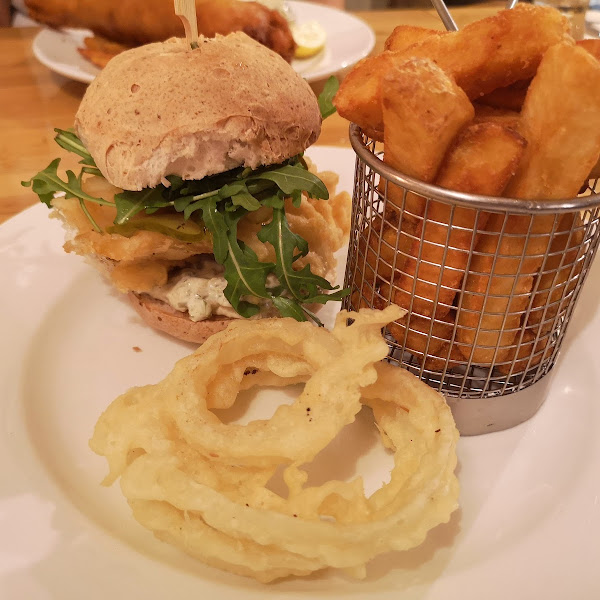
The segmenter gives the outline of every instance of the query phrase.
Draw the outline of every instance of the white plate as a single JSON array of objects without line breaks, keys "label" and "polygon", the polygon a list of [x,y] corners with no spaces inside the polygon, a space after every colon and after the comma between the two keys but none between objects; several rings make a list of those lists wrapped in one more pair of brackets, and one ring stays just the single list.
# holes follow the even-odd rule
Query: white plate
[{"label": "white plate", "polygon": [[[581,298],[543,407],[532,420],[508,431],[459,440],[459,478],[461,482],[461,506],[449,523],[434,529],[421,547],[410,552],[385,555],[371,564],[366,581],[352,581],[331,572],[304,580],[290,580],[266,586],[204,566],[157,541],[133,520],[117,485],[107,489],[98,485],[106,470],[105,462],[88,449],[87,443],[98,415],[120,393],[132,385],[157,381],[170,370],[175,360],[192,349],[146,328],[125,302],[108,288],[85,262],[60,250],[64,234],[57,220],[48,220],[46,207],[39,204],[0,226],[0,491],[0,597],[9,600],[104,600],[108,598],[262,600],[266,598],[354,598],[418,600],[599,599],[598,561],[600,554],[600,355],[597,348],[600,335],[600,261],[595,266]],[[389,474],[390,459],[378,449],[373,433],[360,421],[351,428],[352,442],[336,450],[337,458],[350,456],[358,471],[369,471],[371,484]],[[351,190],[354,158],[350,150],[317,147],[309,153],[321,168],[340,171],[343,189]],[[376,449],[357,459],[371,444]]]},{"label": "white plate", "polygon": [[[292,61],[292,66],[309,82],[321,80],[351,66],[369,54],[375,44],[375,35],[371,28],[361,20],[346,12],[312,3],[290,0],[288,3],[298,24],[313,21],[318,21],[327,33],[327,43],[325,48],[313,58]],[[91,82],[100,70],[80,55],[76,48],[83,46],[83,39],[92,35],[89,31],[81,29],[68,29],[62,30],[44,29],[34,38],[33,51],[38,60],[52,70],[68,78],[86,83]]]},{"label": "white plate", "polygon": [[596,9],[586,11],[585,24],[586,22],[586,38],[597,38],[600,34],[600,10]]}]

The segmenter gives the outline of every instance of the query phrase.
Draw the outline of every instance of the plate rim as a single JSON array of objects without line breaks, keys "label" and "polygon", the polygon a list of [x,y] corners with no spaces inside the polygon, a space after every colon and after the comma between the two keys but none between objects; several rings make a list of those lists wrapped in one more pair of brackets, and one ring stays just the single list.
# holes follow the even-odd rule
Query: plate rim
[{"label": "plate rim", "polygon": [[[292,8],[322,13],[336,18],[340,18],[361,28],[367,37],[367,42],[348,59],[338,66],[320,68],[316,67],[314,71],[309,70],[305,73],[295,70],[299,75],[309,83],[321,81],[328,77],[342,72],[366,57],[371,53],[376,43],[376,36],[373,28],[357,15],[332,7],[299,0],[286,0]],[[89,62],[89,68],[98,71],[93,74],[77,67],[59,63],[51,59],[43,49],[42,43],[48,35],[56,36],[62,34],[67,34],[71,39],[90,31],[82,28],[52,29],[40,23],[41,28],[34,37],[32,44],[33,53],[38,61],[52,71],[69,79],[87,84],[93,81],[101,69]]]},{"label": "plate rim", "polygon": [[[574,475],[577,485],[556,504],[552,504],[541,525],[537,525],[531,536],[524,535],[523,540],[508,547],[508,551],[499,548],[493,556],[500,561],[483,558],[464,568],[459,556],[456,560],[456,564],[450,564],[438,574],[438,578],[431,582],[425,594],[420,587],[414,592],[412,586],[401,596],[407,600],[426,597],[432,600],[440,598],[459,597],[463,600],[479,599],[484,589],[488,600],[504,599],[509,596],[520,598],[529,597],[534,598],[545,591],[547,600],[571,597],[565,593],[566,586],[574,584],[579,577],[579,591],[600,592],[600,582],[595,575],[597,568],[593,559],[600,551],[600,516],[597,502],[593,513],[589,491],[594,491],[597,499],[600,498],[600,486],[596,470],[600,464],[600,436],[590,440],[586,436],[586,443],[592,444],[591,449],[592,453],[586,456],[588,462],[577,463],[581,470]],[[182,597],[189,597],[184,592],[193,588],[197,591],[216,592],[215,596],[224,598],[243,597],[253,600],[267,596],[297,598],[310,594],[317,598],[339,598],[346,595],[356,599],[368,598],[375,600],[396,598],[402,588],[392,586],[397,580],[406,583],[406,578],[402,576],[402,568],[411,568],[410,562],[394,568],[391,581],[381,582],[375,579],[373,588],[359,583],[350,593],[347,586],[338,590],[330,587],[325,589],[326,582],[322,579],[313,579],[300,582],[291,589],[275,586],[271,587],[257,586],[251,581],[236,579],[227,579],[224,585],[222,578],[208,577],[205,589],[198,577],[174,568],[170,565],[149,558],[147,554],[140,555],[121,540],[102,529],[103,537],[97,544],[96,554],[106,559],[99,565],[118,568],[120,572],[131,569],[141,575],[154,566],[156,573],[148,573],[148,582],[155,582],[160,574],[166,572],[168,581],[162,582],[164,588],[174,581],[182,584]],[[462,453],[462,470],[469,468],[465,461],[466,451],[471,461],[475,454],[493,453],[500,441],[502,448],[520,449],[526,441],[530,450],[533,444],[557,445],[557,433],[546,427],[550,424],[548,415],[560,415],[569,410],[574,399],[561,389],[555,395],[565,394],[564,398],[552,397],[552,402],[548,401],[531,421],[510,430],[472,438],[463,438],[459,443],[459,459]],[[9,249],[9,254],[0,253],[0,265],[10,257],[10,243],[21,244],[19,251],[27,252],[27,247],[22,245],[28,231],[31,231],[31,219],[34,219],[38,227],[48,221],[47,209],[37,202],[33,207],[26,209],[0,226],[0,251]],[[600,325],[600,309],[592,314],[584,314],[581,306],[578,314],[573,315],[579,326],[589,318],[593,319],[593,328],[588,321],[585,330],[580,330],[577,336],[572,328],[567,334],[570,338],[568,346],[574,345],[576,341],[580,349],[579,361],[600,367],[600,357],[587,351],[595,347],[593,338]],[[553,570],[549,573],[545,564],[540,568],[542,557],[535,554],[540,534],[548,542],[548,531],[554,531],[557,527],[556,539],[567,542],[546,550],[543,556],[558,559],[563,555],[569,555],[571,561],[566,566],[576,564],[579,570],[571,571],[567,568]],[[503,511],[507,511],[507,507],[503,502],[508,498],[504,495],[496,496],[490,493],[490,498],[484,498],[484,502],[476,505],[476,513],[481,510],[483,522],[479,521],[479,514],[472,515],[472,520],[478,528],[472,532],[480,536],[479,532],[482,525],[485,532],[490,533],[489,544],[497,542],[493,535],[496,531],[496,523],[491,524],[485,518],[500,505]],[[38,229],[33,232],[46,246],[35,251],[39,256],[43,251],[48,256],[57,256],[65,265],[76,259],[65,254],[59,244],[54,244],[59,231],[61,242],[63,234],[60,224],[56,219],[51,224],[53,232],[40,236]],[[326,161],[333,151],[342,159],[350,162],[348,171],[353,171],[354,155],[350,149],[332,146],[316,145],[314,158],[318,168],[335,170],[335,160]],[[577,362],[572,354],[569,361],[563,355],[553,371],[556,376],[562,371],[562,380],[566,378],[565,374],[568,370],[568,382],[577,387],[578,383]],[[545,487],[552,485],[552,479],[537,475],[539,469],[546,472],[553,471],[557,465],[539,464],[534,465],[537,470],[533,472],[536,485],[530,492],[537,508],[537,493],[543,493]],[[593,407],[593,422],[588,426],[582,418],[579,425],[581,431],[587,435],[589,429],[600,425],[600,404],[592,401],[597,398],[591,397],[586,399],[586,404]],[[76,577],[71,589],[71,582],[59,582],[66,587],[58,589],[59,594],[62,590],[75,590],[61,596],[62,600],[84,597],[81,592],[85,582]],[[11,447],[4,437],[10,433],[10,424],[1,418],[6,415],[7,403],[3,401],[0,405],[0,448]],[[0,567],[3,567],[2,559],[11,558],[11,547],[10,538],[0,535],[0,554]],[[593,290],[588,289],[591,281],[586,282],[587,295],[600,289],[600,260],[594,266],[589,278],[594,280]],[[47,588],[41,587],[30,594],[12,597],[26,597],[30,600],[36,600],[48,597]],[[69,515],[74,515],[73,520],[77,523],[88,522],[88,517],[79,513],[72,502],[69,507]],[[96,585],[96,591],[88,589],[88,597],[92,600],[106,597],[104,587]],[[527,453],[518,455],[518,463],[524,474],[528,474],[526,463],[533,457]],[[576,522],[566,521],[564,515],[579,517],[575,510],[579,507],[587,511]],[[491,469],[508,465],[514,469],[515,462],[503,457],[502,461],[492,465]],[[531,564],[515,564],[511,557],[514,550],[516,557],[531,558]],[[501,489],[503,480],[511,474],[499,469],[497,473],[497,484]],[[448,595],[448,590],[453,591],[468,579],[469,583],[468,589],[462,585],[460,596]],[[40,570],[34,570],[32,577],[38,585],[48,584],[47,578],[39,580]],[[0,478],[0,500],[6,500],[6,484]],[[465,512],[469,510],[467,502],[473,503],[473,499],[461,496],[461,504]],[[0,310],[0,322],[6,322],[15,316]],[[494,585],[489,586],[489,576],[505,573],[504,577],[496,579]],[[5,590],[6,577],[0,568],[0,589]],[[78,266],[74,271],[79,274],[83,268],[89,271],[89,266],[76,261]],[[409,577],[419,578],[421,574],[418,565],[413,572],[409,571]],[[347,190],[351,188],[352,180],[345,179],[340,187]],[[44,471],[49,482],[44,482],[45,488],[55,483],[53,477]],[[534,458],[543,453],[544,447],[536,445]],[[600,382],[600,368],[592,374],[594,381]],[[8,389],[0,376],[0,398],[2,391]],[[87,536],[95,540],[98,527],[93,525],[94,531]],[[461,549],[459,543],[450,549],[458,554]],[[580,498],[582,481],[585,485],[585,497]],[[558,445],[568,437],[563,432],[562,437],[558,436]],[[0,464],[12,459],[8,456],[0,457]],[[528,511],[521,519],[512,518],[518,523],[522,523],[524,517],[530,516]],[[17,470],[21,464],[18,457],[13,459]],[[131,584],[136,575],[130,573],[127,583]],[[587,549],[581,556],[577,556],[573,551]],[[61,494],[60,490],[46,498],[55,498]],[[531,574],[544,575],[544,580],[534,576],[528,578]],[[579,536],[585,542],[585,546],[578,545]],[[465,490],[465,481],[461,479],[460,475],[461,485]],[[86,531],[80,533],[85,542]],[[550,418],[550,422],[559,425],[555,419]],[[36,539],[32,537],[27,543],[33,543]],[[14,552],[15,560],[19,558],[18,552]],[[13,404],[18,403],[20,399],[14,398]],[[48,247],[48,240],[53,241],[52,246]],[[152,593],[151,600],[159,597]],[[395,577],[396,571],[400,572],[399,577]],[[589,593],[586,597],[597,597]],[[541,508],[549,508],[541,503]],[[146,586],[146,582],[136,584]],[[0,276],[4,273],[0,267]],[[0,306],[6,306],[0,300]],[[508,512],[512,505],[508,503]],[[20,340],[22,347],[25,340]],[[37,488],[33,486],[33,494]],[[61,579],[65,579],[63,571]],[[493,504],[492,509],[487,505]],[[550,563],[558,566],[557,562]],[[465,534],[471,533],[468,529]],[[90,556],[88,547],[88,560]],[[94,575],[100,577],[95,571]],[[49,590],[56,591],[54,587]],[[502,522],[497,527],[501,528]],[[38,559],[43,562],[43,557]],[[33,563],[34,568],[38,565]],[[107,556],[111,552],[115,553]]]}]

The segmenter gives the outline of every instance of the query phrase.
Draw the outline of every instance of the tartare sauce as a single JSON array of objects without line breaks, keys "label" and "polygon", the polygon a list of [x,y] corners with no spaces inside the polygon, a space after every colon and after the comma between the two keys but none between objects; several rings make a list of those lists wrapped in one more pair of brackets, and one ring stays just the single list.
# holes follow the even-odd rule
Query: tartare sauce
[{"label": "tartare sauce", "polygon": [[[182,312],[188,312],[191,320],[195,322],[207,319],[215,315],[233,318],[242,318],[233,308],[224,295],[227,282],[224,277],[224,268],[214,261],[206,260],[198,268],[183,268],[170,278],[165,286],[155,287],[147,293],[153,297],[166,303],[176,310]],[[276,312],[271,302],[267,299],[243,298],[244,300],[259,304],[261,309],[258,317],[275,316]],[[278,284],[276,280],[267,283],[274,285]]]}]

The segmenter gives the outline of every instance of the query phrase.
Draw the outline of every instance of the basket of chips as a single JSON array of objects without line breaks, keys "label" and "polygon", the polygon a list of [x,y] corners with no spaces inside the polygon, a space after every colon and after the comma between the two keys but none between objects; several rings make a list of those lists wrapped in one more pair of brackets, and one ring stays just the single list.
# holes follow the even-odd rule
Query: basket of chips
[{"label": "basket of chips", "polygon": [[[444,190],[410,179],[395,172],[378,158],[377,144],[354,127],[351,135],[358,157],[353,212],[353,236],[350,245],[345,284],[352,292],[345,302],[347,308],[379,307],[394,303],[407,308],[406,317],[388,327],[391,361],[405,366],[451,398],[486,398],[518,392],[540,380],[554,365],[575,305],[598,245],[600,233],[600,196],[596,195],[598,179],[588,180],[586,195],[567,201],[524,201],[477,196]],[[388,193],[392,185],[402,190],[400,210],[389,202]],[[424,206],[417,213],[410,205],[411,194],[418,195]]]},{"label": "basket of chips", "polygon": [[[528,389],[549,374],[556,360],[575,306],[596,251],[600,234],[600,188],[596,174],[600,145],[600,65],[589,48],[570,41],[564,20],[557,11],[524,5],[483,20],[454,33],[396,30],[387,43],[387,51],[362,63],[346,78],[336,98],[338,111],[351,120],[350,139],[357,156],[350,246],[345,281],[351,292],[343,306],[349,310],[398,304],[408,312],[387,328],[391,362],[406,367],[449,398],[461,433],[474,434],[510,427],[532,416],[544,400],[543,388]],[[500,24],[504,27],[504,55],[474,64],[463,51]],[[505,74],[530,63],[534,65],[518,82],[490,90]],[[547,40],[536,49],[526,43],[524,31],[534,20]],[[380,112],[372,110],[369,94],[378,96]],[[443,56],[453,51],[452,65],[445,65]],[[399,48],[407,37],[412,44],[407,51]],[[505,107],[490,107],[492,97]],[[507,108],[509,96],[519,110]],[[569,88],[568,101],[558,91]]]}]

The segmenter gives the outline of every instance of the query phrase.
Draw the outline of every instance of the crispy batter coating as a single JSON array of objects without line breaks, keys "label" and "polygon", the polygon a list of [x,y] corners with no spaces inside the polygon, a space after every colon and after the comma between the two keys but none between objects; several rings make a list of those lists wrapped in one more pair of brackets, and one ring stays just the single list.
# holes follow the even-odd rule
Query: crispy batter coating
[{"label": "crispy batter coating", "polygon": [[[157,536],[207,564],[265,582],[292,575],[305,575],[328,568],[343,569],[346,575],[364,579],[366,563],[383,552],[407,550],[424,541],[427,531],[448,519],[457,506],[458,486],[455,472],[458,433],[443,397],[404,369],[396,368],[382,361],[389,351],[380,330],[404,311],[393,305],[382,311],[365,310],[355,313],[339,312],[333,331],[288,319],[238,320],[212,337],[193,354],[180,361],[160,384],[133,388],[114,401],[96,423],[90,448],[107,460],[109,472],[103,483],[112,484],[117,478],[137,520]],[[372,409],[374,434],[395,458],[389,480],[367,497],[361,476],[350,481],[326,480],[321,484],[307,483],[308,473],[304,466],[336,440],[343,427],[354,420],[363,404]],[[292,404],[279,406],[269,419],[255,420],[245,425],[223,423],[213,409],[235,406],[239,392],[260,386],[281,387],[301,382],[306,385]],[[278,469],[282,472],[286,491],[282,496],[269,490],[268,483]]]},{"label": "crispy batter coating", "polygon": [[[171,37],[184,37],[183,25],[174,12],[172,0],[26,0],[26,4],[32,18],[53,27],[84,27],[109,40],[132,46],[165,40]],[[220,34],[224,35],[236,31],[241,31],[284,57],[289,62],[293,57],[295,45],[288,23],[280,13],[255,2],[245,2],[237,0],[196,0],[196,6],[199,34],[210,37]]]},{"label": "crispy batter coating", "polygon": [[[121,291],[146,292],[156,285],[165,285],[170,268],[183,265],[185,261],[199,254],[212,253],[212,238],[208,231],[204,239],[194,242],[185,242],[159,232],[139,230],[129,237],[114,233],[97,233],[75,199],[56,198],[53,203],[57,213],[71,232],[71,236],[64,246],[65,250],[96,259],[94,264],[108,275],[112,283]],[[286,207],[287,218],[291,229],[307,241],[310,249],[308,255],[295,263],[300,268],[307,264],[311,265],[313,272],[334,282],[336,263],[334,253],[345,244],[349,235],[351,200],[346,192],[336,193],[338,178],[333,172],[318,173],[329,190],[330,198],[326,201],[304,197],[300,207],[295,209],[289,201]],[[270,220],[269,209],[261,213],[250,213],[240,224],[238,230],[239,238],[251,247],[262,261],[274,261],[274,251],[270,244],[263,244],[255,237],[262,223]],[[108,183],[103,178],[91,177],[84,184],[84,189],[91,195],[108,199],[121,191]],[[103,231],[113,223],[116,213],[114,208],[88,203],[88,209]],[[317,172],[311,164],[310,171]]]}]

